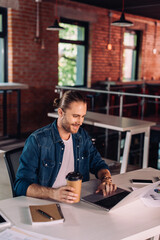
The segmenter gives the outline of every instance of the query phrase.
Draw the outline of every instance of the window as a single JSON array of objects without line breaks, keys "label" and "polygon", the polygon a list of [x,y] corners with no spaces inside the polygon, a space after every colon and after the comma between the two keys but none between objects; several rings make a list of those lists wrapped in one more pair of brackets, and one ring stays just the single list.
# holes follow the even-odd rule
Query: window
[{"label": "window", "polygon": [[0,82],[6,82],[7,80],[7,9],[3,8],[0,8]]},{"label": "window", "polygon": [[123,46],[124,44],[123,59],[123,80],[132,81],[137,79],[138,77],[138,64],[139,46],[139,33],[134,31],[126,31],[124,34],[124,39]]},{"label": "window", "polygon": [[61,86],[86,86],[87,76],[87,62],[88,40],[88,25],[86,22],[82,22],[65,19],[61,19],[61,23],[60,24],[64,29],[59,31],[59,39],[60,37],[58,48],[59,55],[58,78],[58,85]]}]

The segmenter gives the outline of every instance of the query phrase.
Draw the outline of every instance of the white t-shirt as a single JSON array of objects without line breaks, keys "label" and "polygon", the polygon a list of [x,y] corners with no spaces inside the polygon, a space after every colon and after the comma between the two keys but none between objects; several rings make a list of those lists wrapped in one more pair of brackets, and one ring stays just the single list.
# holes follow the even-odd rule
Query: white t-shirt
[{"label": "white t-shirt", "polygon": [[65,178],[68,173],[74,171],[74,159],[73,148],[72,135],[69,136],[71,137],[67,140],[63,140],[64,146],[64,152],[63,157],[62,164],[60,168],[59,172],[55,181],[52,187],[55,188],[56,188],[67,185],[66,184],[66,180]]}]

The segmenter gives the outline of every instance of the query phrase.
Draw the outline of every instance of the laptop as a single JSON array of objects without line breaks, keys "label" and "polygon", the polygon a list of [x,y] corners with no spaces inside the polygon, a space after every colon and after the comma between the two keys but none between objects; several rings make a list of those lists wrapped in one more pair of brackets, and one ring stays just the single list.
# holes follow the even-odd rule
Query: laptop
[{"label": "laptop", "polygon": [[103,197],[102,193],[97,193],[99,194],[94,193],[83,197],[81,200],[88,203],[101,208],[109,212],[110,211],[118,208],[119,207],[126,205],[140,198],[146,194],[146,193],[160,184],[160,181],[153,183],[141,188],[135,190],[131,192],[121,188],[117,188],[117,190],[111,194],[107,196]]}]

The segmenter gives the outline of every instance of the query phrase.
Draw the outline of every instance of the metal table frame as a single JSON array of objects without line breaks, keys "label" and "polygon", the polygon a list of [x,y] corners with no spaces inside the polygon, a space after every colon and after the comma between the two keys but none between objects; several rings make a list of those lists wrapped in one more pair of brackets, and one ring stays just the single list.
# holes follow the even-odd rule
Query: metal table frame
[{"label": "metal table frame", "polygon": [[28,85],[19,83],[0,83],[0,93],[4,94],[3,95],[3,105],[2,103],[3,109],[3,136],[7,136],[7,93],[9,93],[13,91],[16,91],[17,93],[17,127],[16,125],[17,131],[17,137],[19,138],[21,134],[21,89],[27,89],[28,87]]}]

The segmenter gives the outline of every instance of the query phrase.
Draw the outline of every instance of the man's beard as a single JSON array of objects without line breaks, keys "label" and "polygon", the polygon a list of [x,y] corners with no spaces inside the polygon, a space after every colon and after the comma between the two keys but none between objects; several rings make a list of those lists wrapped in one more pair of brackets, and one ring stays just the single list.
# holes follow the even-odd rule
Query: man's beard
[{"label": "man's beard", "polygon": [[[73,134],[78,132],[80,125],[81,124],[70,124],[65,122],[64,124],[62,121],[62,126],[65,131],[69,133],[72,133]],[[73,129],[72,126],[75,127],[73,126],[78,126],[78,127]]]}]

